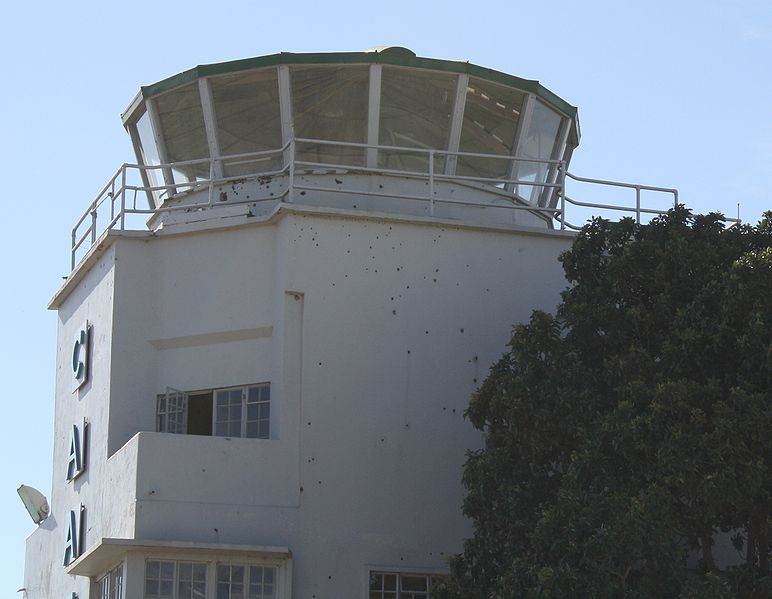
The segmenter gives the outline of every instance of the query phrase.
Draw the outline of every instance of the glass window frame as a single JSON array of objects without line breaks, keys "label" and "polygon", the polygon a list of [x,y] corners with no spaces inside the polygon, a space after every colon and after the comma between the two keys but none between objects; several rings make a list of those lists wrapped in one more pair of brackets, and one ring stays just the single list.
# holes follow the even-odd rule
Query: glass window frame
[{"label": "glass window frame", "polygon": [[[271,440],[271,382],[263,382],[245,385],[183,392],[168,388],[166,393],[156,395],[156,432],[176,434],[187,434],[188,409],[189,405],[187,398],[192,395],[212,393],[212,413],[211,436],[217,437]],[[226,394],[229,401],[233,395],[238,395],[238,403],[229,403],[225,405],[218,405],[218,398]],[[236,429],[228,427],[224,434],[218,433],[218,424],[238,422]],[[218,407],[227,410],[227,418],[221,421],[218,415]],[[238,419],[231,418],[231,407],[238,405]],[[250,424],[255,424],[256,435],[250,435]],[[250,418],[250,407],[255,407],[256,417]],[[170,418],[181,413],[183,418]]]},{"label": "glass window frame", "polygon": [[[432,599],[432,586],[438,580],[448,575],[446,574],[389,570],[369,570],[368,599]],[[426,590],[411,589],[405,588],[407,580],[411,578],[424,579]],[[376,577],[381,577],[380,588],[374,588]],[[392,583],[387,585],[387,578],[392,579]]]},{"label": "glass window frame", "polygon": [[99,599],[123,599],[124,583],[124,562],[121,562],[95,581],[96,591],[95,596]]}]

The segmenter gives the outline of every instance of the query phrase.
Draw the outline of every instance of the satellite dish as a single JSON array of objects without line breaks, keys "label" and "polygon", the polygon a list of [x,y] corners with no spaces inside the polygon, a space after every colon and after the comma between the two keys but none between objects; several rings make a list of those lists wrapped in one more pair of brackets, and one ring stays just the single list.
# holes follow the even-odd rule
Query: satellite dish
[{"label": "satellite dish", "polygon": [[26,485],[21,485],[17,490],[20,497],[32,519],[35,524],[39,524],[49,516],[50,509],[47,501],[45,497],[41,492],[34,488]]}]

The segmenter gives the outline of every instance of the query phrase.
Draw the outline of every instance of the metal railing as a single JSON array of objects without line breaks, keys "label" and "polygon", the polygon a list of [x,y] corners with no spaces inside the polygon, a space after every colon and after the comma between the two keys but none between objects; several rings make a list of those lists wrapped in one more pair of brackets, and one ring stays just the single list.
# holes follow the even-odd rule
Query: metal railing
[{"label": "metal railing", "polygon": [[[580,229],[565,218],[569,207],[631,213],[639,224],[644,215],[664,214],[666,210],[642,207],[641,191],[671,194],[673,206],[678,204],[678,192],[674,189],[575,176],[568,172],[564,161],[394,146],[295,138],[278,149],[155,165],[123,164],[100,191],[73,227],[71,237],[71,268],[75,267],[79,250],[93,246],[104,231],[127,229],[127,217],[134,215],[152,215],[181,210],[210,209],[229,204],[215,200],[215,188],[232,182],[271,177],[286,177],[286,189],[274,196],[249,200],[293,203],[296,192],[348,194],[412,200],[428,203],[428,214],[434,217],[437,204],[448,204],[528,211],[554,221],[560,229]],[[414,186],[386,193],[337,185],[333,188],[310,184],[305,175],[329,172],[394,176],[426,183],[426,191],[419,194]],[[566,180],[589,184],[633,190],[635,194],[633,206],[576,201],[566,194]],[[492,193],[495,203],[460,199],[442,194],[448,185],[465,185]],[[488,169],[495,163],[504,175],[493,177],[455,173],[463,166],[480,159],[485,160]],[[188,192],[207,190],[206,202],[191,203],[166,201],[181,198]],[[545,180],[520,178],[525,165],[541,165]],[[153,196],[155,207],[144,208],[138,207],[138,196]],[[523,195],[538,195],[538,203],[529,203],[520,194],[522,188],[530,191]],[[279,168],[263,170],[243,166],[277,163]],[[236,167],[246,171],[230,176],[220,174]],[[207,172],[207,177],[182,175],[186,172]],[[344,150],[355,156],[342,160],[338,156]],[[425,168],[404,168],[406,162]],[[317,160],[308,159],[314,153]]]}]

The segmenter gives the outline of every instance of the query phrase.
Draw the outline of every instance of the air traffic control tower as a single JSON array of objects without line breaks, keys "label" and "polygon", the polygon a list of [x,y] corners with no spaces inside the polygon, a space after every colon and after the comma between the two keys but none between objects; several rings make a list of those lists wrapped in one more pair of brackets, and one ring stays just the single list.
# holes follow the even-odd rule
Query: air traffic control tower
[{"label": "air traffic control tower", "polygon": [[50,514],[27,541],[24,593],[27,599],[62,597],[128,599],[430,599],[433,586],[472,529],[461,513],[464,452],[479,446],[482,438],[462,416],[469,399],[505,348],[512,323],[525,321],[534,308],[553,309],[565,284],[557,256],[572,242],[565,221],[567,163],[579,140],[576,109],[537,83],[467,63],[421,58],[401,47],[361,53],[280,54],[198,67],[142,89],[122,117],[136,152],[136,163],[123,165],[86,209],[72,231],[71,273],[49,304],[58,314],[55,433]]}]

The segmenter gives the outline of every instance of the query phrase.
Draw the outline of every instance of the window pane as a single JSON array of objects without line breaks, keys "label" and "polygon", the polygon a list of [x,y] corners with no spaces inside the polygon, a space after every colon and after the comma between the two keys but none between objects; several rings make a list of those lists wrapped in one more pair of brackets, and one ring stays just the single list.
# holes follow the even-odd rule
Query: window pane
[{"label": "window pane", "polygon": [[[209,153],[199,93],[198,83],[194,82],[158,96],[156,102],[169,160],[171,162],[183,161],[209,157]],[[198,178],[209,178],[209,164],[203,164],[183,166],[174,171],[175,182],[194,181]]]},{"label": "window pane", "polygon": [[[561,122],[561,116],[541,102],[536,101],[527,134],[523,140],[519,156],[526,159],[533,159],[546,160],[550,159],[556,144]],[[550,169],[549,164],[538,162],[530,162],[526,161],[518,161],[518,180],[545,183]],[[519,194],[533,204],[536,203],[544,188],[538,185],[519,186]]]},{"label": "window pane", "polygon": [[[259,152],[282,147],[282,136],[277,71],[274,67],[263,70],[211,78],[210,80],[216,116],[219,146],[222,156]],[[225,176],[232,176],[278,170],[281,166],[281,154],[271,154],[265,156],[228,160],[224,161]]]},{"label": "window pane", "polygon": [[[136,123],[136,126],[140,141],[141,151],[141,162],[146,166],[157,166],[161,163],[153,135],[149,116],[146,111]],[[159,186],[163,184],[163,177],[160,169],[148,169],[147,172],[150,184],[153,186]],[[152,193],[158,202],[163,191],[156,191]]]},{"label": "window pane", "polygon": [[[316,67],[291,67],[292,95],[295,135],[299,138],[365,143],[367,125],[369,68],[365,66],[320,66]],[[299,160],[325,164],[363,166],[364,149],[312,143],[298,144],[297,155]]]},{"label": "window pane", "polygon": [[[380,145],[386,145],[430,149],[447,149],[449,132],[457,79],[455,75],[403,69],[392,67],[383,67],[379,140]],[[379,155],[379,165],[384,168],[428,172],[428,156],[424,153],[390,151],[380,150]],[[435,158],[435,169],[438,173],[445,160],[444,155]]]},{"label": "window pane", "polygon": [[[464,152],[511,156],[513,148],[516,130],[525,94],[519,91],[472,77],[468,83],[459,150]],[[456,173],[460,175],[493,178],[505,178],[509,170],[510,161],[502,159],[465,157],[459,157]]]},{"label": "window pane", "polygon": [[406,591],[427,591],[427,578],[424,576],[414,576],[400,575],[401,585],[401,590]]}]

